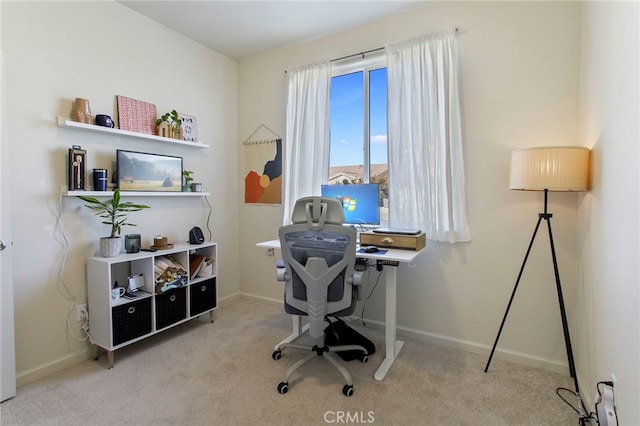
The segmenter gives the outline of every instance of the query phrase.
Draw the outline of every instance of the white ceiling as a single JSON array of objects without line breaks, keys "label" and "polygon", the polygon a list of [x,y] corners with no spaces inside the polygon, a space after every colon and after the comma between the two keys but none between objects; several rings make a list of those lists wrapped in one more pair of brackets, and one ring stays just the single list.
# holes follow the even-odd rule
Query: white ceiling
[{"label": "white ceiling", "polygon": [[140,13],[232,59],[239,60],[264,52],[300,43],[343,31],[358,26],[378,20],[384,17],[424,6],[433,1],[419,0],[358,0],[336,1],[303,0],[283,1],[277,0],[249,1],[241,0],[231,1],[215,0],[201,1],[118,1],[123,5]]}]

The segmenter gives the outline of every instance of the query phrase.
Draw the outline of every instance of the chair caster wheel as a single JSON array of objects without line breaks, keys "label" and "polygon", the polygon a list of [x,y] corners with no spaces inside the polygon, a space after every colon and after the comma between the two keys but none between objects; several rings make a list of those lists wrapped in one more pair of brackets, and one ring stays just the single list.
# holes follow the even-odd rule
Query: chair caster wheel
[{"label": "chair caster wheel", "polygon": [[272,358],[275,360],[280,360],[282,355],[280,350],[277,350],[272,353]]},{"label": "chair caster wheel", "polygon": [[361,363],[365,364],[367,363],[369,359],[367,355],[363,355],[360,360],[361,362]]},{"label": "chair caster wheel", "polygon": [[286,394],[288,390],[288,383],[284,382],[281,382],[277,387],[278,392],[281,394]]},{"label": "chair caster wheel", "polygon": [[353,395],[354,390],[352,385],[345,385],[342,390],[342,392],[345,396],[349,397]]}]

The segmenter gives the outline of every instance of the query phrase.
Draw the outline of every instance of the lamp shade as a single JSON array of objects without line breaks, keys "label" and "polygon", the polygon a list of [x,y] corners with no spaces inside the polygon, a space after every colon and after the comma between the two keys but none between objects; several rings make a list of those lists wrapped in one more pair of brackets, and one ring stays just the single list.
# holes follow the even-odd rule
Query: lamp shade
[{"label": "lamp shade", "polygon": [[540,191],[544,190],[555,191],[584,191],[588,190],[589,157],[590,149],[583,147],[576,147],[559,146],[555,147],[544,147],[516,150],[512,152],[509,189],[516,190],[525,190]]}]

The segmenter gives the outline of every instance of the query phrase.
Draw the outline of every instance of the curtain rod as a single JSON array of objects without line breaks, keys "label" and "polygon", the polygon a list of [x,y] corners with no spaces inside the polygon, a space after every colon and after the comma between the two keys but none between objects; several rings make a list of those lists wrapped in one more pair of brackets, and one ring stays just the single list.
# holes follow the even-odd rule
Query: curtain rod
[{"label": "curtain rod", "polygon": [[[377,48],[361,52],[341,57],[335,59],[331,59],[330,62],[334,62],[354,57],[358,56],[362,56],[363,60],[365,55],[371,53],[386,49],[384,48],[386,47],[380,47],[378,48]],[[459,27],[455,27],[455,33],[457,34],[460,32],[461,28]]]},{"label": "curtain rod", "polygon": [[[330,60],[330,62],[334,62],[354,57],[358,56],[362,56],[363,60],[365,56],[365,55],[371,53],[386,49],[384,48],[386,47],[380,47],[378,48],[377,48],[361,52],[348,55]],[[457,34],[461,33],[462,29],[461,27],[455,27],[455,34]],[[284,73],[287,74],[287,70],[285,70]]]},{"label": "curtain rod", "polygon": [[375,52],[386,49],[384,48],[386,47],[381,47],[373,49],[349,55],[348,55],[334,59],[329,60],[332,62],[334,62],[354,57],[358,56],[362,56],[363,60],[366,54]]}]

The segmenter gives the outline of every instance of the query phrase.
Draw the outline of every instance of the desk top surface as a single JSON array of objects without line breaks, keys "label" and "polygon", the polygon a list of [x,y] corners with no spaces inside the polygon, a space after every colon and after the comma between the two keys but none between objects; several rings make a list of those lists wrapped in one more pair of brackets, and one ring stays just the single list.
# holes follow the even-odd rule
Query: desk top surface
[{"label": "desk top surface", "polygon": [[[418,251],[401,249],[386,248],[380,248],[387,251],[384,253],[356,253],[358,257],[377,260],[386,260],[402,262],[413,262],[414,260],[424,249]],[[280,249],[280,242],[278,238],[274,240],[260,242],[255,245],[258,247]],[[361,248],[358,245],[356,249]]]}]

